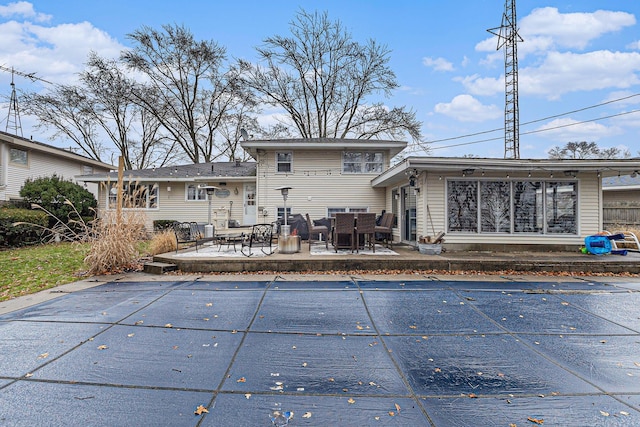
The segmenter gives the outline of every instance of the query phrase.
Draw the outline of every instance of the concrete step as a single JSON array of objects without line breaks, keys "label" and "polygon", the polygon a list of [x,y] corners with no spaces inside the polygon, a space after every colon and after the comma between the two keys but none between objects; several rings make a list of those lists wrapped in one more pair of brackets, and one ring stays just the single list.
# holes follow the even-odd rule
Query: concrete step
[{"label": "concrete step", "polygon": [[177,265],[175,264],[159,262],[149,262],[144,264],[144,272],[151,274],[162,274],[171,271],[177,271]]}]

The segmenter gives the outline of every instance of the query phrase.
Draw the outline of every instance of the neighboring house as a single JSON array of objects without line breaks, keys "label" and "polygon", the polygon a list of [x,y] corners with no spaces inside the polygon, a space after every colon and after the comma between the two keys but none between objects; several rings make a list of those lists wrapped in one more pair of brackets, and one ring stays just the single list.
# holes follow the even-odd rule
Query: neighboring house
[{"label": "neighboring house", "polygon": [[[332,216],[338,212],[375,212],[390,211],[396,214],[395,240],[413,244],[422,236],[433,236],[440,232],[446,232],[446,246],[452,249],[491,249],[510,250],[537,248],[543,250],[559,249],[572,250],[584,243],[584,237],[602,231],[603,223],[602,178],[640,170],[640,161],[636,159],[612,160],[546,160],[410,157],[393,166],[390,161],[406,147],[406,141],[332,139],[290,139],[286,140],[248,140],[241,144],[256,162],[212,163],[124,172],[129,193],[132,183],[147,188],[146,197],[137,202],[137,208],[146,211],[150,223],[155,219],[208,222],[208,198],[201,185],[219,186],[211,200],[215,219],[233,219],[244,225],[275,221],[283,216],[285,204],[279,188],[290,187],[286,207],[290,213],[309,214],[312,219]],[[111,182],[100,192],[99,207],[114,209],[115,191],[107,190],[117,181],[117,173],[77,178],[89,182]]]},{"label": "neighboring house", "polygon": [[[20,190],[26,180],[42,177],[50,177],[55,174],[60,177],[77,182],[74,177],[81,174],[105,173],[114,168],[113,166],[85,157],[69,151],[6,133],[0,131],[0,202],[20,199]],[[95,184],[91,184],[86,187],[97,196],[99,187]]]}]

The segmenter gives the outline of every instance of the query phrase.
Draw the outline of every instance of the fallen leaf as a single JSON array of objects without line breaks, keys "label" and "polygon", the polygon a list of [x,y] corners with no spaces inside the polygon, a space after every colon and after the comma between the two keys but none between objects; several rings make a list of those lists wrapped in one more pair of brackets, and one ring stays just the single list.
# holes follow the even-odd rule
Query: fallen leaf
[{"label": "fallen leaf", "polygon": [[527,420],[533,423],[538,424],[540,425],[544,423],[544,420],[542,419],[535,419],[537,418],[528,417]]},{"label": "fallen leaf", "polygon": [[567,302],[562,302],[561,304],[565,306],[568,306],[570,304]]},{"label": "fallen leaf", "polygon": [[210,303],[207,303],[206,306],[208,307],[210,307],[214,304]]},{"label": "fallen leaf", "polygon": [[307,362],[303,362],[302,365],[303,367],[307,367]]},{"label": "fallen leaf", "polygon": [[393,411],[389,411],[388,414],[388,415],[392,417],[396,415],[395,414]]},{"label": "fallen leaf", "polygon": [[37,357],[40,359],[44,359],[48,357],[49,355],[49,353],[45,353],[41,354]]},{"label": "fallen leaf", "polygon": [[434,372],[438,373],[441,372],[441,368],[436,368],[435,367]]},{"label": "fallen leaf", "polygon": [[620,411],[620,414],[625,416],[629,416],[630,414],[628,412],[624,411]]},{"label": "fallen leaf", "polygon": [[399,412],[401,411],[401,408],[399,404],[395,403],[395,407],[398,413]]},{"label": "fallen leaf", "polygon": [[312,414],[311,412],[305,412],[302,416],[302,418],[311,418]]},{"label": "fallen leaf", "polygon": [[412,329],[417,329],[417,326],[415,325],[410,325],[409,328]]},{"label": "fallen leaf", "polygon": [[244,377],[242,377],[237,380],[238,383],[242,383],[246,382],[246,378]]},{"label": "fallen leaf", "polygon": [[470,398],[476,398],[479,396],[475,395],[477,394],[471,393],[467,396]]},{"label": "fallen leaf", "polygon": [[170,323],[168,323],[163,326],[167,328],[171,328],[174,326]]},{"label": "fallen leaf", "polygon": [[609,413],[604,411],[600,411],[600,414],[606,417],[610,416],[610,414]]},{"label": "fallen leaf", "polygon": [[349,398],[348,401],[349,404],[354,404],[355,402],[356,401],[352,398]]},{"label": "fallen leaf", "polygon": [[209,412],[203,405],[199,405],[194,412],[195,415],[200,415],[204,413],[209,413]]},{"label": "fallen leaf", "polygon": [[144,323],[142,320],[138,320],[140,321],[137,321],[133,324],[137,325],[140,325]]},{"label": "fallen leaf", "polygon": [[361,330],[365,329],[361,326],[359,325],[358,325],[357,324],[356,329]]},{"label": "fallen leaf", "polygon": [[132,337],[136,334],[133,333],[131,333],[126,336],[130,338]]},{"label": "fallen leaf", "polygon": [[247,393],[244,395],[246,399],[251,399],[249,398],[253,395],[251,393]]},{"label": "fallen leaf", "polygon": [[33,376],[33,374],[31,373],[27,373],[26,375],[25,373],[25,378],[29,378]]},{"label": "fallen leaf", "polygon": [[108,346],[106,345],[101,345],[96,348],[99,350],[103,350],[108,349]]}]

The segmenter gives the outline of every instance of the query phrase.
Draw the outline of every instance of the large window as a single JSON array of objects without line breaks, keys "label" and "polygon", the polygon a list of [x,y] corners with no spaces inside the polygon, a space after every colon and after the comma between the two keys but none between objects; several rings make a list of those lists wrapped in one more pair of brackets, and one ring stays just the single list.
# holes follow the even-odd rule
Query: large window
[{"label": "large window", "polygon": [[10,148],[9,151],[9,161],[12,163],[25,166],[28,165],[28,152],[25,150],[20,149],[16,148]]},{"label": "large window", "polygon": [[527,233],[550,234],[577,234],[577,182],[525,181],[452,180],[447,182],[447,208],[448,232],[481,233]]},{"label": "large window", "polygon": [[186,189],[186,201],[207,201],[207,194],[205,189],[201,188],[195,184],[187,184]]},{"label": "large window", "polygon": [[292,152],[276,152],[276,172],[281,173],[291,173],[293,169],[292,166]]},{"label": "large window", "polygon": [[[124,184],[123,191],[123,208],[136,209],[158,209],[158,184],[137,184],[131,183],[129,184]],[[114,184],[109,191],[108,204],[108,209],[115,209],[117,205],[117,189]]]},{"label": "large window", "polygon": [[381,173],[383,170],[383,165],[384,157],[382,152],[343,152],[343,173]]}]

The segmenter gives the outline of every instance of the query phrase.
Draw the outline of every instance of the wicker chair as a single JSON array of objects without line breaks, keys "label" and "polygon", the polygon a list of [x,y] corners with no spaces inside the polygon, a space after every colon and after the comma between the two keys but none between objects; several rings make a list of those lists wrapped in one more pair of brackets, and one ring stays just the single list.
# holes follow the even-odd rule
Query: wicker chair
[{"label": "wicker chair", "polygon": [[317,235],[319,240],[320,232],[324,236],[325,246],[328,250],[328,239],[329,231],[328,227],[324,226],[318,226],[314,225],[310,218],[308,212],[306,215],[306,220],[308,228],[308,235],[309,249],[311,249],[312,235]]},{"label": "wicker chair", "polygon": [[365,247],[367,246],[375,252],[375,237],[376,217],[375,213],[359,213],[357,217],[356,225],[355,238],[355,243],[356,251],[360,250],[359,249],[360,243],[360,236],[364,236]]},{"label": "wicker chair", "polygon": [[[336,253],[341,248],[348,248],[354,250],[355,215],[355,213],[336,213],[335,218],[335,224],[333,232],[333,243]],[[344,242],[348,239],[349,243],[348,247]],[[346,236],[344,239],[340,239],[341,236]]]},{"label": "wicker chair", "polygon": [[387,247],[392,248],[393,240],[393,226],[395,218],[395,214],[389,212],[385,212],[382,217],[379,225],[375,226],[375,233],[383,235],[383,241],[386,243]]}]

